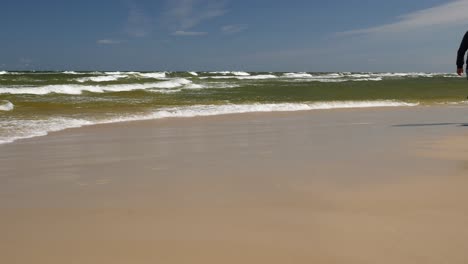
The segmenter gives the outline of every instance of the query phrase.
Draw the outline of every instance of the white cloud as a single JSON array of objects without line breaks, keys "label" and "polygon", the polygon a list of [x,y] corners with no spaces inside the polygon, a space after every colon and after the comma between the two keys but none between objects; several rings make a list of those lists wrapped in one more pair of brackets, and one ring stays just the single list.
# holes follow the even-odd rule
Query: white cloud
[{"label": "white cloud", "polygon": [[340,35],[369,34],[399,32],[404,32],[436,26],[462,25],[467,24],[468,18],[468,0],[456,0],[448,3],[407,14],[399,17],[397,21],[388,24],[367,28],[354,30],[338,33]]},{"label": "white cloud", "polygon": [[228,34],[233,34],[242,32],[248,29],[248,25],[244,24],[237,24],[235,25],[227,25],[222,27],[221,30],[223,33]]},{"label": "white cloud", "polygon": [[201,36],[209,34],[206,32],[201,32],[189,31],[176,31],[172,33],[172,35],[177,36]]},{"label": "white cloud", "polygon": [[222,0],[170,0],[168,3],[168,7],[162,19],[169,27],[173,31],[179,31],[184,32],[189,30],[208,20],[222,16],[227,12],[226,7],[226,2]]},{"label": "white cloud", "polygon": [[99,39],[101,40],[97,40],[97,44],[106,45],[112,45],[119,44],[123,41],[118,40],[106,39]]},{"label": "white cloud", "polygon": [[125,32],[129,35],[133,37],[142,37],[146,36],[150,33],[152,25],[152,19],[141,10],[135,7],[131,7],[129,13],[124,29]]}]

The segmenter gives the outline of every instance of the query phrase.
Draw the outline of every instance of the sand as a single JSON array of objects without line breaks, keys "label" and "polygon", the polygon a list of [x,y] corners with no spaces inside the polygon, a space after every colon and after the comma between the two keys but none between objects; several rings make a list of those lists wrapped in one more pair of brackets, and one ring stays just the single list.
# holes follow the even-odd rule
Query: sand
[{"label": "sand", "polygon": [[0,263],[73,263],[87,264],[100,263],[307,263],[409,263],[468,263],[468,127],[463,124],[468,121],[468,107],[460,106],[426,107],[319,111],[230,115],[213,117],[171,119],[102,125],[67,130],[0,146]]}]

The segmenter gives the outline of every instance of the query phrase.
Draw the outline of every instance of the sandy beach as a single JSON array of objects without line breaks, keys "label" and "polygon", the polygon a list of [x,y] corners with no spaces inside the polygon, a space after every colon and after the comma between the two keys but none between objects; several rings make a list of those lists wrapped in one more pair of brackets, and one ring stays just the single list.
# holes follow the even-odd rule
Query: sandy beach
[{"label": "sandy beach", "polygon": [[468,263],[468,125],[468,106],[445,106],[306,111],[287,113],[256,113],[207,117],[166,119],[91,126],[57,132],[0,146],[0,262],[9,264],[44,263],[91,264],[118,263],[276,263],[411,264]]}]

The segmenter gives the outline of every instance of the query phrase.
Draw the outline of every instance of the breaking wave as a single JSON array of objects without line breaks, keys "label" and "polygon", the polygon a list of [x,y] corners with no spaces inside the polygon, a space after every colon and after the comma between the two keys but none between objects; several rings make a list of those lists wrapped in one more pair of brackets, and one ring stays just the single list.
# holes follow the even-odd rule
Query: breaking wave
[{"label": "breaking wave", "polygon": [[121,92],[126,91],[165,88],[164,89],[181,87],[188,84],[192,83],[191,81],[183,78],[178,78],[176,79],[154,83],[136,84],[121,84],[100,86],[98,85],[52,85],[36,87],[14,87],[0,88],[0,94],[28,94],[43,95],[52,93],[77,95],[83,92],[101,93],[108,92]]},{"label": "breaking wave", "polygon": [[248,80],[257,80],[274,79],[278,78],[278,76],[270,74],[266,75],[257,75],[239,76],[212,76],[202,77],[199,79],[229,79]]},{"label": "breaking wave", "polygon": [[416,106],[419,104],[403,102],[396,101],[333,101],[329,102],[299,103],[258,104],[240,104],[218,105],[199,105],[184,107],[167,108],[158,110],[148,118],[152,119],[172,117],[186,117],[207,116],[256,112],[284,112],[295,111],[318,110],[335,109],[356,108],[389,107]]},{"label": "breaking wave", "polygon": [[355,108],[386,107],[407,107],[419,105],[415,103],[409,103],[397,101],[332,101],[328,102],[296,103],[260,104],[238,104],[216,105],[197,105],[181,107],[163,108],[148,114],[140,115],[132,115],[116,117],[108,119],[95,120],[60,117],[51,118],[47,120],[15,120],[7,121],[1,126],[10,127],[15,136],[0,135],[0,144],[13,142],[15,140],[47,135],[50,132],[90,125],[122,122],[142,120],[149,120],[167,118],[183,118],[246,113],[259,112],[285,112],[332,109]]},{"label": "breaking wave", "polygon": [[162,79],[166,78],[166,73],[164,72],[156,72],[152,73],[138,73],[139,76],[147,78]]},{"label": "breaking wave", "polygon": [[225,75],[242,76],[250,76],[250,73],[239,71],[217,71],[215,72],[208,72],[211,74],[220,74]]},{"label": "breaking wave", "polygon": [[303,72],[299,73],[285,73],[283,76],[287,78],[311,78],[312,76],[311,74]]},{"label": "breaking wave", "polygon": [[10,120],[2,122],[2,125],[15,131],[11,131],[13,135],[10,136],[6,135],[0,135],[0,144],[10,143],[20,139],[33,138],[33,137],[44,136],[51,132],[61,131],[65,129],[72,128],[83,127],[81,126],[96,124],[96,123],[89,121],[81,119],[65,118],[52,118],[45,120]]},{"label": "breaking wave", "polygon": [[0,101],[0,111],[12,111],[14,109],[14,105],[9,101],[5,100],[1,100],[3,101]]},{"label": "breaking wave", "polygon": [[90,77],[85,77],[77,79],[76,80],[76,81],[81,82],[106,82],[115,81],[122,78],[126,78],[128,76],[126,75],[110,75],[106,76],[102,76]]}]

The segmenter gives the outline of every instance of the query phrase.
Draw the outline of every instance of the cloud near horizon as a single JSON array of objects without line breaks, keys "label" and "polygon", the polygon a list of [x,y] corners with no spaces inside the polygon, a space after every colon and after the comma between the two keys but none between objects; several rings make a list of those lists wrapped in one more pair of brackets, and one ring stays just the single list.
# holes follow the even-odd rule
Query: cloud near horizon
[{"label": "cloud near horizon", "polygon": [[337,33],[337,35],[346,35],[369,34],[390,33],[403,32],[435,26],[462,25],[467,23],[468,19],[468,0],[456,0],[445,4],[413,12],[399,17],[398,21],[378,26],[341,32]]}]

